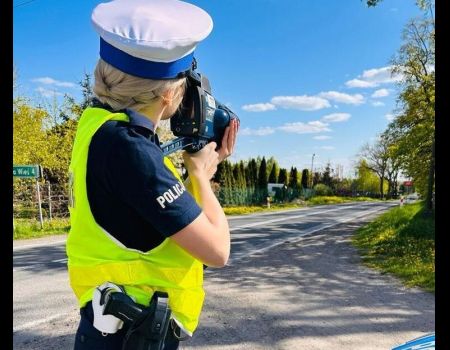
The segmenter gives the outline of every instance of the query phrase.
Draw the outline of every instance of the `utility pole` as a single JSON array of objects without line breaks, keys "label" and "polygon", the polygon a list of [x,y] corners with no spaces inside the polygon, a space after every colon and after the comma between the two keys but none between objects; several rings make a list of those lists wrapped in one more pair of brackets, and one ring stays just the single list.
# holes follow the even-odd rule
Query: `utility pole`
[{"label": "utility pole", "polygon": [[311,184],[310,188],[312,189],[313,185],[313,175],[314,177],[313,170],[313,165],[315,154],[314,152],[312,156],[311,170],[311,174],[310,176],[311,180]]}]

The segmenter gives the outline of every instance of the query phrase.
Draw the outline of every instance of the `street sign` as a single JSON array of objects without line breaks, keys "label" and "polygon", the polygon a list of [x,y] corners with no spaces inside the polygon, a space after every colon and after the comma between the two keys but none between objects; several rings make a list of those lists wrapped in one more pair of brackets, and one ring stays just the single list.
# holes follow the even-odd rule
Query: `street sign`
[{"label": "street sign", "polygon": [[13,165],[13,175],[14,177],[25,178],[36,178],[41,177],[42,173],[42,169],[40,165]]},{"label": "street sign", "polygon": [[403,185],[404,183],[404,186],[412,186],[413,184],[413,182],[411,181],[404,181]]}]

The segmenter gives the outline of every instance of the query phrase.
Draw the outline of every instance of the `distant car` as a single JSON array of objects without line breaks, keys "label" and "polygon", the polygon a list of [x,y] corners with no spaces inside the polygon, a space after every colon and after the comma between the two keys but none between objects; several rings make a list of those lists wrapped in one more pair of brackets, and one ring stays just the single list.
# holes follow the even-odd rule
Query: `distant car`
[{"label": "distant car", "polygon": [[425,335],[418,338],[416,338],[396,347],[392,348],[392,350],[425,350],[435,350],[435,334],[434,332]]},{"label": "distant car", "polygon": [[419,195],[416,193],[415,193],[408,195],[406,198],[405,203],[407,204],[414,203],[419,200]]}]

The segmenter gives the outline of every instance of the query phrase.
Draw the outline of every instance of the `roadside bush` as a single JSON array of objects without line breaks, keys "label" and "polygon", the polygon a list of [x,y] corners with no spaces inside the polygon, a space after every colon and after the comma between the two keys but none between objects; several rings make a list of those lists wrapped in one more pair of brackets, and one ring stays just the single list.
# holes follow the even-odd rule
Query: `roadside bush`
[{"label": "roadside bush", "polygon": [[315,194],[317,196],[328,196],[333,195],[333,191],[329,186],[322,184],[318,184],[314,186]]}]

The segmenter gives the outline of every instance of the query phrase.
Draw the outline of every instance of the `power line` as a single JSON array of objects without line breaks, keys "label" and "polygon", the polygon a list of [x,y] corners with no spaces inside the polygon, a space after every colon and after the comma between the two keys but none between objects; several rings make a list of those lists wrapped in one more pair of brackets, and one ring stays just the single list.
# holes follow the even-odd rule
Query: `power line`
[{"label": "power line", "polygon": [[16,8],[30,3],[35,1],[37,0],[28,0],[30,1],[26,1],[14,6],[13,8]]}]

